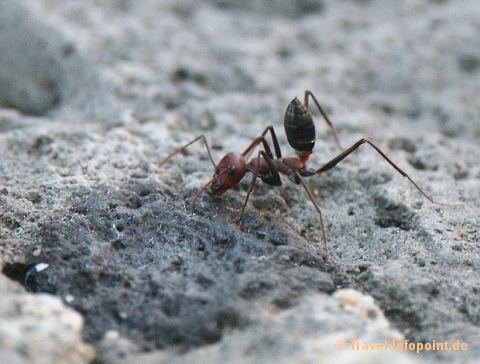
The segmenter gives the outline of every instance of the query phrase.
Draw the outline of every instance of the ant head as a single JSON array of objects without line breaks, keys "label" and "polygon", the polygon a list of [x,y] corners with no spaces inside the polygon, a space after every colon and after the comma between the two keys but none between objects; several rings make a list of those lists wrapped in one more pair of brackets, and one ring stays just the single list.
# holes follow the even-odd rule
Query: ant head
[{"label": "ant head", "polygon": [[225,191],[239,183],[247,171],[245,159],[241,154],[233,152],[226,154],[216,167],[214,175],[212,179],[210,190],[213,195],[218,196],[222,195]]}]

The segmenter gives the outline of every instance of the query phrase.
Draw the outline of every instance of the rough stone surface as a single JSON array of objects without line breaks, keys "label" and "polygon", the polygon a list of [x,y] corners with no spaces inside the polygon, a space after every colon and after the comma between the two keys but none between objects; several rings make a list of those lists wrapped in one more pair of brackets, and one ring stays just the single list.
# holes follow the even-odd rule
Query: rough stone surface
[{"label": "rough stone surface", "polygon": [[[480,354],[480,292],[478,273],[480,266],[480,174],[478,142],[480,135],[480,26],[478,1],[295,1],[117,1],[3,0],[0,4],[0,256],[3,274],[39,296],[23,293],[24,299],[58,304],[60,298],[84,317],[83,339],[97,348],[97,362],[113,363],[146,360],[189,362],[198,356],[215,363],[234,356],[240,362],[317,361],[359,363],[368,361],[476,363]],[[212,175],[212,166],[200,142],[162,167],[157,163],[180,145],[203,133],[209,141],[216,161],[229,151],[241,151],[270,124],[274,125],[285,156],[291,153],[281,122],[289,100],[302,96],[305,89],[311,89],[332,119],[344,148],[365,137],[374,142],[437,201],[464,203],[458,209],[430,203],[366,144],[330,172],[307,180],[324,214],[332,266],[326,266],[322,260],[323,246],[318,216],[302,190],[285,178],[282,187],[271,187],[259,182],[240,223],[230,222],[242,206],[250,178],[221,197],[202,196],[192,212],[191,200]],[[463,341],[469,345],[466,352],[429,351],[421,354],[394,352],[382,357],[367,353],[335,351],[334,344],[339,339],[381,340],[389,338],[394,331],[412,342]],[[339,288],[352,288],[375,300],[381,320],[354,316],[335,290]],[[340,152],[311,102],[318,138],[310,166],[319,167]],[[13,363],[26,360],[22,352],[1,343],[0,355]],[[21,313],[12,324],[16,331],[33,317]],[[51,340],[61,354],[72,343]],[[6,296],[11,301],[21,293],[6,290]],[[25,350],[42,356],[34,343]],[[332,310],[332,318],[324,317],[323,310]],[[53,314],[46,314],[46,321],[59,319]]]},{"label": "rough stone surface", "polygon": [[[316,363],[327,357],[335,357],[335,362],[342,363],[362,362],[375,363],[391,362],[396,363],[417,363],[418,361],[403,352],[387,351],[358,351],[350,350],[351,338],[355,337],[358,342],[370,341],[375,342],[404,342],[403,336],[397,331],[392,329],[379,308],[374,303],[372,297],[362,295],[359,291],[349,290],[340,290],[332,298],[317,294],[311,295],[294,308],[280,311],[266,307],[258,311],[260,324],[230,334],[221,343],[193,350],[172,360],[172,356],[167,352],[141,354],[119,361],[123,363],[141,362],[146,364],[155,363],[224,363],[228,362],[247,363],[275,362],[280,363]],[[338,350],[332,343],[338,342]]]},{"label": "rough stone surface", "polygon": [[44,294],[35,295],[24,293],[6,278],[3,275],[0,279],[0,293],[2,297],[0,304],[0,357],[2,363],[75,363],[73,364],[88,363],[96,356],[94,348],[83,343],[82,339],[83,319],[80,314],[65,306],[59,298]]}]

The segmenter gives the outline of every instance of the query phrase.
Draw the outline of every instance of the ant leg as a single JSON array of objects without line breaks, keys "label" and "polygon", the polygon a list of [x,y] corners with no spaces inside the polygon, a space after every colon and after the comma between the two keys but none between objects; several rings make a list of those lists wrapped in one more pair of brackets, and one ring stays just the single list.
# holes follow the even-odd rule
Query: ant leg
[{"label": "ant leg", "polygon": [[257,156],[255,168],[253,172],[252,182],[251,183],[241,211],[237,217],[232,219],[232,221],[239,221],[242,217],[251,193],[255,187],[256,181],[259,175],[261,166],[261,158],[263,157],[267,164],[269,170],[272,175],[272,178],[276,186],[277,185],[281,185],[281,179],[279,174],[275,167],[271,157],[263,150],[259,151]]},{"label": "ant leg", "polygon": [[305,90],[303,106],[308,109],[308,98],[311,97],[316,105],[320,113],[331,130],[335,139],[337,145],[339,149],[344,149],[341,145],[338,137],[332,122],[330,120],[326,113],[321,106],[314,95],[310,90]]},{"label": "ant leg", "polygon": [[243,158],[248,158],[249,155],[258,144],[262,141],[265,151],[271,159],[274,159],[271,149],[266,139],[265,140],[265,136],[269,130],[273,141],[276,158],[279,159],[282,157],[280,148],[273,126],[269,125],[271,126],[266,127],[264,131],[261,134],[261,136],[256,138],[247,148],[242,154]]},{"label": "ant leg", "polygon": [[242,156],[246,159],[251,154],[255,147],[262,143],[265,151],[270,158],[271,159],[273,159],[273,155],[270,147],[263,134],[262,136],[255,138],[252,142],[242,154]]},{"label": "ant leg", "polygon": [[324,246],[323,259],[325,263],[331,265],[331,261],[329,257],[327,246],[327,240],[326,236],[324,223],[321,210],[316,201],[312,193],[298,172],[294,172],[296,176],[297,176],[307,195],[313,204],[318,213],[320,217],[320,223],[322,231],[322,236],[324,244]]},{"label": "ant leg", "polygon": [[184,145],[183,146],[176,149],[171,154],[161,161],[159,162],[159,166],[161,166],[166,163],[173,157],[177,154],[185,152],[188,147],[192,144],[201,139],[202,139],[206,147],[208,155],[214,167],[216,168],[216,165],[213,159],[209,145],[204,135],[202,134],[193,140]]},{"label": "ant leg", "polygon": [[214,180],[214,178],[212,178],[197,192],[193,200],[191,206],[193,211],[195,208],[195,206],[198,199],[201,195]]},{"label": "ant leg", "polygon": [[398,172],[404,177],[406,177],[420,193],[432,203],[445,206],[453,207],[457,207],[463,204],[452,204],[436,201],[421,188],[413,180],[410,176],[399,167],[382,152],[378,147],[368,140],[364,139],[360,139],[360,140],[327,163],[322,167],[314,171],[312,175],[322,173],[331,169],[335,166],[359,147],[363,144],[367,143],[373,148]]},{"label": "ant leg", "polygon": [[271,135],[271,136],[274,147],[274,148],[277,160],[278,159],[282,158],[281,150],[277,139],[276,134],[272,125],[266,127],[264,131],[262,132],[261,136],[265,136],[266,135],[269,130]]}]

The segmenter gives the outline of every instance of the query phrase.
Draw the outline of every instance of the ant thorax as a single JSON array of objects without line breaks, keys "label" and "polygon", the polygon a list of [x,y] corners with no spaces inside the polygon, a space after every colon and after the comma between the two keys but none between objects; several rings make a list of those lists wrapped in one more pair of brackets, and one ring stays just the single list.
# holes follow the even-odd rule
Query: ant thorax
[{"label": "ant thorax", "polygon": [[297,150],[295,151],[299,159],[303,165],[306,165],[312,153],[312,151],[299,151]]}]

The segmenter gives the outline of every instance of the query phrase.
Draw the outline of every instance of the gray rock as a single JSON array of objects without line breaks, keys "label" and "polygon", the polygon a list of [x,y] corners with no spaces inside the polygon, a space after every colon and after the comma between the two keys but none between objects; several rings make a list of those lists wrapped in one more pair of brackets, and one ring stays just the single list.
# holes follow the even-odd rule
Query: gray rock
[{"label": "gray rock", "polygon": [[395,363],[417,363],[414,357],[409,357],[405,352],[361,350],[357,349],[366,342],[381,344],[391,348],[394,343],[405,343],[404,338],[399,332],[393,329],[371,297],[354,290],[339,290],[331,297],[315,294],[301,301],[295,308],[280,312],[267,307],[259,312],[259,324],[240,331],[229,333],[220,343],[203,348],[193,350],[184,355],[173,358],[169,352],[155,352],[147,354],[133,355],[124,359],[119,363],[191,363],[195,362],[222,363],[228,362],[245,363],[313,363],[324,362],[323,358],[335,358],[335,362],[342,363],[362,362],[375,363],[382,363],[386,360]]},{"label": "gray rock", "polygon": [[36,295],[23,293],[3,276],[0,276],[0,293],[2,297],[0,304],[0,357],[4,363],[88,363],[95,357],[95,351],[93,347],[84,343],[82,339],[83,318],[77,312],[65,306],[59,298],[43,294]]},{"label": "gray rock", "polygon": [[[84,316],[83,338],[97,348],[97,360],[112,363],[137,360],[192,361],[197,357],[219,362],[235,354],[239,362],[321,360],[339,362],[408,361],[474,363],[480,355],[479,331],[479,178],[478,151],[480,94],[478,19],[478,2],[417,0],[408,2],[260,1],[96,1],[24,0],[21,5],[9,0],[0,4],[0,106],[0,178],[0,259],[3,273],[43,300],[46,293],[57,297]],[[312,89],[331,118],[345,148],[363,137],[371,139],[437,201],[465,203],[460,209],[430,203],[366,144],[330,172],[307,180],[324,213],[332,267],[322,261],[323,245],[318,216],[302,190],[285,178],[283,186],[274,188],[259,182],[240,223],[229,221],[242,207],[250,179],[217,198],[202,194],[194,211],[190,203],[214,171],[201,142],[160,168],[158,162],[179,146],[203,133],[208,138],[216,161],[229,151],[243,151],[267,125],[274,124],[284,156],[292,153],[281,125],[286,106],[295,96],[302,97],[305,88]],[[395,332],[411,342],[465,341],[468,351],[394,352],[386,358],[335,351],[336,333],[351,329],[351,339],[364,327],[370,329],[380,322],[379,331],[364,331],[363,341],[379,340]],[[327,295],[347,286],[375,298],[374,318],[353,315],[340,306],[340,297]],[[330,133],[313,106],[318,139],[309,165],[319,167],[339,153]],[[21,363],[23,355],[1,345],[0,352]],[[13,325],[16,330],[33,318],[20,315]],[[56,315],[46,314],[45,324],[55,324]],[[36,271],[37,264],[48,264],[48,269]],[[57,358],[72,340],[60,346]],[[21,293],[6,292],[9,299]]]}]

